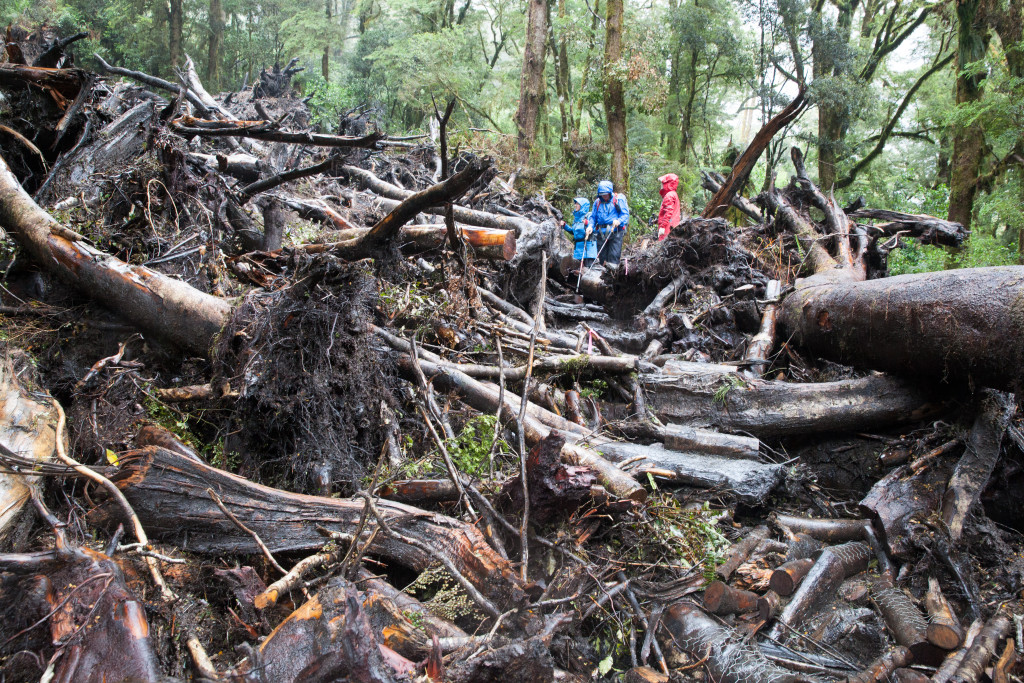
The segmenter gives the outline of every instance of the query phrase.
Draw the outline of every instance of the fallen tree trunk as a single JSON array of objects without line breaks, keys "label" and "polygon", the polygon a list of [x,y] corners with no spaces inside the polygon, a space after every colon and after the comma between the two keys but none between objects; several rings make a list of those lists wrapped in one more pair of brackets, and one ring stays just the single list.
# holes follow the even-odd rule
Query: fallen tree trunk
[{"label": "fallen tree trunk", "polygon": [[[476,258],[504,261],[512,260],[516,253],[516,239],[514,231],[456,225],[458,230]],[[447,239],[447,227],[443,225],[426,225],[404,225],[396,239],[403,253],[415,254],[439,248],[445,244]],[[308,253],[317,253],[334,250],[350,240],[363,238],[371,229],[355,227],[333,231],[322,236],[322,242],[304,245],[302,249]]]},{"label": "fallen tree trunk", "polygon": [[223,173],[245,182],[254,182],[258,180],[263,170],[263,162],[251,155],[240,153],[227,155],[223,154],[205,154],[191,151],[188,155],[189,161],[201,165],[205,168]]},{"label": "fallen tree trunk", "polygon": [[856,282],[825,273],[807,278],[782,303],[780,320],[782,335],[817,356],[852,365],[951,382],[968,382],[997,389],[1016,390],[1024,375],[1024,266],[1003,266],[904,275]]},{"label": "fallen tree trunk", "polygon": [[660,373],[642,373],[638,379],[646,390],[650,406],[662,421],[749,433],[759,438],[827,432],[854,431],[894,424],[917,421],[941,411],[945,406],[944,394],[928,391],[902,379],[877,375],[857,379],[820,383],[792,383],[742,378],[734,366],[668,361]]},{"label": "fallen tree trunk", "polygon": [[890,680],[895,670],[907,665],[914,659],[909,649],[901,645],[890,650],[874,661],[863,671],[853,676],[848,677],[841,683],[877,683]]},{"label": "fallen tree trunk", "polygon": [[731,575],[745,562],[756,549],[768,536],[768,528],[762,525],[755,528],[740,541],[731,547],[725,560],[716,570],[716,574],[724,580],[728,580]]},{"label": "fallen tree trunk", "polygon": [[817,679],[787,671],[770,662],[762,652],[737,633],[719,624],[694,605],[681,601],[664,612],[662,622],[668,633],[668,637],[663,639],[667,646],[672,644],[688,653],[706,668],[711,679],[720,683],[799,683],[813,681]]},{"label": "fallen tree trunk", "polygon": [[925,603],[929,618],[926,635],[930,642],[946,650],[954,650],[962,645],[964,638],[964,631],[955,613],[950,606],[943,593],[936,577],[930,576],[928,580],[928,590],[925,597]]},{"label": "fallen tree trunk", "polygon": [[127,264],[86,244],[78,235],[60,225],[28,196],[6,164],[0,158],[0,227],[8,231],[37,263],[50,270],[83,293],[91,296],[146,330],[200,355],[207,354],[214,337],[221,329],[230,310],[228,301],[199,291],[185,283],[144,267]]},{"label": "fallen tree trunk", "polygon": [[363,148],[374,149],[384,135],[376,132],[362,137],[340,136],[302,131],[286,131],[278,129],[273,121],[208,120],[189,116],[183,116],[170,122],[171,129],[188,139],[197,136],[220,137],[241,137],[264,141],[311,145],[324,147]]},{"label": "fallen tree trunk", "polygon": [[[340,170],[350,178],[355,180],[360,188],[369,190],[381,197],[378,201],[384,210],[390,210],[399,202],[406,199],[414,193],[382,180],[371,172],[354,166],[342,166]],[[453,210],[455,220],[470,225],[515,231],[517,236],[525,231],[530,232],[537,230],[537,224],[522,218],[507,217],[454,205]],[[437,215],[444,215],[444,207],[425,211]]]},{"label": "fallen tree trunk", "polygon": [[807,558],[791,560],[781,565],[774,570],[769,580],[769,587],[779,595],[785,597],[792,595],[813,566],[815,561]]},{"label": "fallen tree trunk", "polygon": [[795,534],[802,533],[829,544],[834,544],[864,540],[865,536],[864,526],[868,520],[860,519],[844,519],[812,518],[781,514],[775,514],[774,521],[779,525],[787,528]]},{"label": "fallen tree trunk", "polygon": [[[122,455],[118,472],[112,478],[131,503],[149,534],[189,551],[206,554],[259,554],[251,536],[240,530],[220,509],[208,493],[211,488],[218,493],[226,508],[261,538],[271,552],[316,550],[323,546],[324,538],[315,527],[352,534],[364,513],[365,503],[359,500],[327,498],[293,493],[260,485],[162,448],[148,447]],[[493,602],[508,607],[525,601],[522,585],[511,566],[492,550],[478,530],[457,520],[401,504],[382,500],[376,505],[387,524],[402,535],[429,545],[449,560],[463,576]],[[367,552],[388,561],[421,572],[438,558],[387,533],[377,533]]]},{"label": "fallen tree trunk", "polygon": [[721,581],[715,581],[708,585],[704,592],[704,606],[706,610],[720,616],[757,611],[759,595],[751,592],[734,588]]}]

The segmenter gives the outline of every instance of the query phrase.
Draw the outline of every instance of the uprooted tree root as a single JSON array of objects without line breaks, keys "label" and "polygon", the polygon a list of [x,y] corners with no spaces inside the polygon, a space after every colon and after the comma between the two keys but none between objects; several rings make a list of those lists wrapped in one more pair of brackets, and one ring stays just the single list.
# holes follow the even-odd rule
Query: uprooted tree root
[{"label": "uprooted tree root", "polygon": [[241,473],[298,490],[322,492],[354,491],[380,454],[384,436],[378,428],[382,410],[393,407],[396,382],[393,365],[365,329],[376,300],[376,283],[364,266],[333,263],[329,267],[307,271],[293,286],[271,293],[259,292],[248,295],[236,309],[215,347],[216,383],[223,382],[241,393],[231,408],[229,433],[224,446],[226,459],[237,461]]}]

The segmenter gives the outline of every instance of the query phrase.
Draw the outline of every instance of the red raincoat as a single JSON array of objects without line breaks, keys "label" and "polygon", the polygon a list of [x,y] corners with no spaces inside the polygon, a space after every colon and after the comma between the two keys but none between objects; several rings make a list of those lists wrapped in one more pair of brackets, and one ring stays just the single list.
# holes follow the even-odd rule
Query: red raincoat
[{"label": "red raincoat", "polygon": [[681,221],[680,202],[676,191],[679,180],[676,174],[669,173],[660,177],[659,181],[663,183],[660,193],[663,198],[658,217],[658,241],[665,240],[672,228],[678,225]]}]

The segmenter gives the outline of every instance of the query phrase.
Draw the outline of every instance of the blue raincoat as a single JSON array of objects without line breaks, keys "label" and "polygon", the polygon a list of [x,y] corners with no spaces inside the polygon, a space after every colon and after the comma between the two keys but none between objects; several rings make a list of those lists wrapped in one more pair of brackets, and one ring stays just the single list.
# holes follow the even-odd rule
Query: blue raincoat
[{"label": "blue raincoat", "polygon": [[625,232],[629,219],[629,209],[625,195],[613,193],[613,185],[611,181],[601,181],[598,185],[598,195],[605,193],[612,193],[612,201],[604,202],[599,198],[595,201],[590,223],[598,232],[605,234],[612,229],[611,224],[616,220],[620,221],[618,230]]},{"label": "blue raincoat", "polygon": [[586,228],[589,223],[590,202],[586,198],[578,197],[574,200],[582,207],[574,211],[572,225],[566,225],[562,228],[572,236],[576,244],[573,253],[573,259],[578,260],[585,259],[592,259],[597,257],[597,248],[596,233],[591,235],[590,239],[586,240]]}]

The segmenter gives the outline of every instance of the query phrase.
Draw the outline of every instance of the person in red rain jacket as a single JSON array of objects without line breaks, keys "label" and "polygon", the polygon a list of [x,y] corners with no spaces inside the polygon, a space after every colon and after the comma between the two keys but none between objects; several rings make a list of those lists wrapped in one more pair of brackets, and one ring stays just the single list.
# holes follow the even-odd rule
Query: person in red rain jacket
[{"label": "person in red rain jacket", "polygon": [[662,199],[658,217],[658,241],[664,240],[675,226],[681,222],[680,201],[676,191],[679,179],[676,174],[669,173],[660,177],[659,181],[663,184],[660,192]]}]

